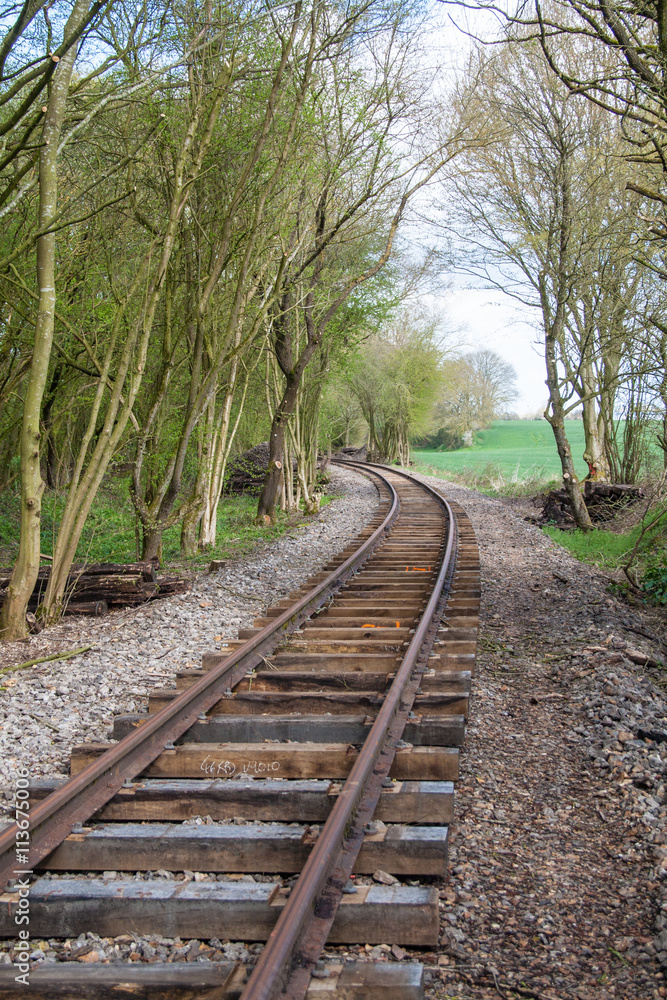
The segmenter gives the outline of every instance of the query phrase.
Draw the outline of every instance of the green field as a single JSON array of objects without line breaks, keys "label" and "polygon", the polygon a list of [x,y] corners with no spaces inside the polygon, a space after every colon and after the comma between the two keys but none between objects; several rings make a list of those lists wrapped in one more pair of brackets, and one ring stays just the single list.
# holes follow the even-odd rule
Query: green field
[{"label": "green field", "polygon": [[[489,429],[477,432],[474,446],[455,451],[415,450],[411,453],[414,462],[457,475],[468,473],[498,475],[510,482],[528,479],[561,479],[561,468],[552,430],[545,419],[531,420],[495,421]],[[585,476],[589,470],[581,457],[584,450],[584,435],[582,421],[567,421],[566,427],[575,463],[575,470],[580,477]]]}]

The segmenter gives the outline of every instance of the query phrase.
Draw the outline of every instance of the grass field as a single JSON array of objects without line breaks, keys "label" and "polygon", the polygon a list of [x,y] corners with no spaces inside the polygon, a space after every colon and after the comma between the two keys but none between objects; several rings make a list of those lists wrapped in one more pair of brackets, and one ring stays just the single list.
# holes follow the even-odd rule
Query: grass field
[{"label": "grass field", "polygon": [[[490,428],[476,433],[474,446],[450,452],[430,450],[413,450],[412,457],[414,462],[447,473],[459,475],[487,473],[491,478],[494,473],[509,483],[525,480],[531,481],[561,479],[561,468],[552,430],[545,419],[533,420],[495,421]],[[566,427],[575,463],[575,471],[582,477],[586,475],[588,470],[581,456],[584,449],[583,425],[581,421],[568,421]]]}]

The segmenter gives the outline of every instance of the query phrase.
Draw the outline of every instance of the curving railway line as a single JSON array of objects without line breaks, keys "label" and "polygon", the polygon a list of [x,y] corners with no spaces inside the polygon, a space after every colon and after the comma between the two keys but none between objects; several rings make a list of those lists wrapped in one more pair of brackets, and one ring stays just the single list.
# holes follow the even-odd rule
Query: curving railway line
[{"label": "curving railway line", "polygon": [[[0,997],[199,997],[252,1000],[380,997],[413,1000],[423,995],[423,969],[416,962],[320,962],[325,944],[365,944],[434,949],[439,935],[439,897],[428,877],[446,874],[448,834],[476,649],[479,600],[479,564],[476,540],[464,511],[409,475],[380,466],[353,466],[375,481],[382,501],[375,519],[337,558],[220,652],[204,654],[201,669],[180,671],[176,688],[151,692],[148,714],[118,716],[114,725],[115,743],[79,744],[72,751],[69,782],[35,781],[31,789],[29,861],[15,825],[0,833],[0,936],[14,937],[26,895],[20,884],[29,877],[30,938],[75,937],[83,932],[266,942],[254,968],[222,962],[84,965],[68,961],[31,969],[28,987],[15,984],[16,967],[0,968]],[[111,878],[113,872],[206,873],[206,877],[145,880]],[[211,817],[202,825],[185,822],[195,816]],[[262,875],[261,881],[244,881],[242,874]]]}]

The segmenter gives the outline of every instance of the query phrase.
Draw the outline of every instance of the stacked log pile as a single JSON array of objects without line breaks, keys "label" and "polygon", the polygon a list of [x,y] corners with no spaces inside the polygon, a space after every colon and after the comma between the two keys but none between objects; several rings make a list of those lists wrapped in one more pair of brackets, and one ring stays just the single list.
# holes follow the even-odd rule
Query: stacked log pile
[{"label": "stacked log pile", "polygon": [[360,447],[348,446],[341,448],[338,453],[333,456],[336,459],[363,462],[367,462],[367,445],[364,444]]},{"label": "stacked log pile", "polygon": [[[225,478],[225,492],[230,493],[248,493],[252,495],[259,495],[265,481],[269,460],[269,447],[268,442],[263,442],[229,461]],[[296,474],[296,460],[292,460],[292,466],[293,474]]]},{"label": "stacked log pile", "polygon": [[[187,591],[190,585],[188,581],[177,576],[158,575],[156,562],[147,561],[128,564],[101,563],[89,565],[83,564],[73,565],[67,580],[65,614],[100,616],[110,610],[143,604],[148,601]],[[49,567],[40,569],[36,585],[29,603],[29,611],[34,612],[38,606],[46,589],[50,571]],[[11,569],[0,569],[0,604],[9,583]]]},{"label": "stacked log pile", "polygon": [[[584,485],[584,500],[592,521],[599,522],[611,519],[625,504],[639,500],[645,496],[643,490],[637,486],[586,481]],[[565,526],[574,524],[574,519],[567,494],[564,489],[550,491],[543,499],[542,512],[536,523],[554,523]]]},{"label": "stacked log pile", "polygon": [[229,461],[225,481],[225,490],[229,493],[259,493],[264,482],[269,461],[269,447],[268,442],[263,442]]}]

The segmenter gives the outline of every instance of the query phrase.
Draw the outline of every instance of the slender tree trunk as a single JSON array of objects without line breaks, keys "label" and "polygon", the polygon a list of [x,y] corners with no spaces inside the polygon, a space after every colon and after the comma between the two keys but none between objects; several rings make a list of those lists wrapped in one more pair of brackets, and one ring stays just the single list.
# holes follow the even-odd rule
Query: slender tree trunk
[{"label": "slender tree trunk", "polygon": [[209,478],[205,486],[204,510],[199,544],[201,549],[215,546],[217,533],[217,514],[223,487],[226,467],[230,452],[241,417],[247,389],[247,379],[237,414],[233,426],[230,431],[230,415],[234,392],[230,390],[224,402],[220,425],[217,430],[214,457]]},{"label": "slender tree trunk", "polygon": [[547,384],[550,395],[550,403],[544,415],[551,425],[561,463],[564,485],[577,526],[584,531],[592,530],[593,526],[585,503],[575,471],[570,447],[565,428],[563,399],[560,392],[557,363],[556,338],[552,332],[547,332],[545,343],[545,356],[547,372]]},{"label": "slender tree trunk", "polygon": [[594,398],[587,398],[582,402],[585,445],[583,457],[589,468],[589,474],[586,478],[591,481],[605,482],[609,480],[610,470],[607,455],[607,446],[604,421],[602,415],[597,410]]},{"label": "slender tree trunk", "polygon": [[[282,461],[285,449],[285,430],[287,422],[296,404],[301,374],[290,373],[286,378],[286,386],[281,400],[274,414],[269,441],[269,460],[264,484],[258,505],[257,518],[261,519],[267,517],[271,520],[275,520],[275,507],[281,480]],[[286,476],[291,476],[291,469],[287,469]]]},{"label": "slender tree trunk", "polygon": [[292,511],[295,507],[293,464],[291,452],[288,444],[286,442],[281,482],[281,496],[283,492],[285,498],[284,511]]},{"label": "slender tree trunk", "polygon": [[659,393],[663,408],[662,419],[662,428],[658,435],[658,443],[663,453],[663,468],[667,470],[667,371],[665,371],[665,365],[667,358],[665,349],[667,346],[667,340],[663,333],[662,347],[663,377],[659,389]]},{"label": "slender tree trunk", "polygon": [[193,491],[192,501],[182,519],[180,545],[182,555],[192,558],[196,553],[198,542],[197,533],[206,509],[207,494],[212,472],[212,457],[216,440],[215,429],[216,397],[210,399],[206,409],[206,419],[198,425],[199,434],[197,470],[197,475]]},{"label": "slender tree trunk", "polygon": [[183,518],[181,527],[180,546],[181,554],[190,559],[196,555],[198,542],[197,535],[197,530],[202,514],[200,510],[199,512]]},{"label": "slender tree trunk", "polygon": [[551,397],[544,415],[551,425],[561,462],[564,485],[577,526],[584,531],[590,531],[593,527],[575,471],[570,447],[565,430],[564,409],[558,366],[558,346],[562,344],[565,322],[565,308],[570,286],[568,273],[572,220],[572,209],[568,154],[563,150],[561,160],[561,214],[559,235],[557,284],[555,309],[552,310],[544,275],[540,277],[540,293],[545,331],[545,360],[547,377],[546,382]]},{"label": "slender tree trunk", "polygon": [[[13,570],[0,616],[0,637],[5,640],[19,639],[27,635],[26,610],[37,579],[40,557],[41,500],[44,488],[40,468],[40,413],[48,372],[53,339],[56,299],[55,280],[56,234],[47,232],[57,211],[58,193],[58,148],[67,105],[69,86],[78,48],[75,44],[62,58],[54,74],[43,126],[39,165],[39,227],[43,234],[38,238],[36,254],[38,293],[38,309],[30,374],[25,396],[20,448],[21,488],[21,516],[19,554]],[[64,30],[64,38],[79,30],[89,8],[89,0],[77,0]]]}]

